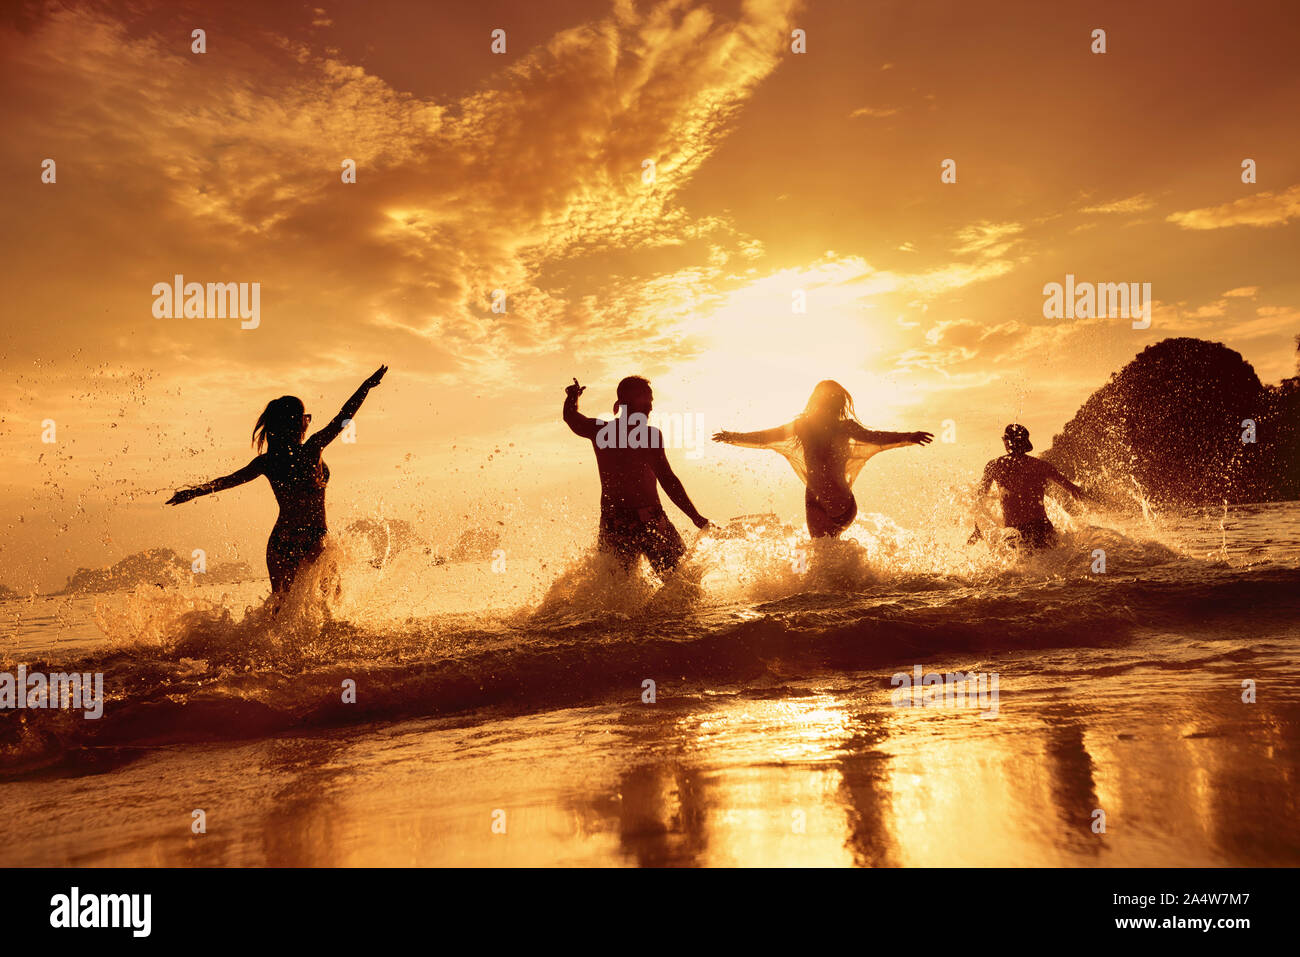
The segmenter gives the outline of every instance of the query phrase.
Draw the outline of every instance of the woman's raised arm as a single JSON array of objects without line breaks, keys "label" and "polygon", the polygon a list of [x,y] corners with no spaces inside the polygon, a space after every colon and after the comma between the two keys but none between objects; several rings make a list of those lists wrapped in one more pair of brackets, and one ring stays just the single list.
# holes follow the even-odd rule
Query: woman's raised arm
[{"label": "woman's raised arm", "polygon": [[343,406],[336,416],[324,427],[310,437],[305,444],[315,446],[318,451],[326,446],[338,436],[359,410],[370,390],[379,384],[389,367],[383,365],[368,377]]}]

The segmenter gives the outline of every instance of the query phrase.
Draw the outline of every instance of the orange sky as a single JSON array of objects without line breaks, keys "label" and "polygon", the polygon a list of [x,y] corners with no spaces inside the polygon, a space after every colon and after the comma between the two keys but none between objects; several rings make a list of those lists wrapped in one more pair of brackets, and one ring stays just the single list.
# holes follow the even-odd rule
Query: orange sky
[{"label": "orange sky", "polygon": [[[356,2],[324,4],[40,3],[0,14],[0,95],[5,319],[0,374],[0,583],[21,589],[58,587],[74,566],[103,566],[153,544],[260,564],[275,505],[264,482],[170,510],[160,504],[173,487],[227,473],[248,461],[251,425],[270,397],[298,393],[321,423],[381,361],[393,370],[359,415],[357,444],[330,448],[332,526],[369,514],[409,519],[440,543],[468,524],[505,522],[522,547],[592,538],[597,488],[590,452],[559,423],[563,387],[574,375],[590,386],[583,408],[604,412],[618,377],[638,371],[653,379],[659,411],[697,417],[708,431],[773,426],[799,412],[817,378],[842,380],[868,426],[935,430],[952,419],[958,441],[881,456],[858,480],[861,506],[902,516],[998,454],[1001,425],[1024,420],[1042,449],[1092,390],[1146,345],[1170,335],[1199,335],[1237,348],[1270,383],[1294,372],[1300,286],[1295,267],[1300,200],[1300,77],[1293,48],[1300,12],[1293,3],[794,2]],[[711,446],[697,459],[669,452],[690,494],[711,519],[771,508],[797,520],[802,489],[776,456]],[[1042,287],[1069,274],[1097,282],[1150,282],[1156,303],[1149,331],[1123,320],[1044,320]],[[194,281],[261,282],[261,326],[247,331],[231,320],[154,319],[152,285],[179,273]],[[1092,29],[1107,30],[1108,53],[1090,52]],[[356,185],[339,182],[343,158],[357,161]],[[940,162],[955,159],[958,183],[940,183]],[[1258,183],[1241,183],[1242,159],[1257,161]],[[190,52],[193,28],[207,30],[207,53]],[[790,52],[793,28],[807,31],[807,53]],[[57,161],[57,183],[40,182],[43,159]],[[506,30],[507,53],[489,51],[494,28]],[[56,420],[58,443],[40,442],[44,419]],[[792,291],[806,292],[807,314],[791,314]],[[489,308],[496,288],[508,292],[504,316]],[[642,182],[643,159],[656,162],[655,183]]]}]

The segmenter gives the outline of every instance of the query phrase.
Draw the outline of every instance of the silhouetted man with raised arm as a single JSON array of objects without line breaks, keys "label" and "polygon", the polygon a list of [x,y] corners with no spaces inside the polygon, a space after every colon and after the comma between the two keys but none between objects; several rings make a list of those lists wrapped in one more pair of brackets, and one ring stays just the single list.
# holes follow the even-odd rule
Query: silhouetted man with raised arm
[{"label": "silhouetted man with raised arm", "polygon": [[696,509],[668,462],[660,430],[649,425],[646,419],[652,408],[653,395],[649,382],[640,376],[629,376],[618,383],[615,410],[620,416],[609,422],[580,415],[577,402],[584,389],[576,379],[567,389],[562,418],[574,433],[592,442],[601,482],[601,513],[598,549],[616,554],[625,569],[630,569],[643,553],[661,578],[677,567],[685,553],[685,545],[660,504],[657,487],[661,485],[668,496],[701,530],[710,523]]},{"label": "silhouetted man with raised arm", "polygon": [[1020,534],[1020,542],[1030,548],[1048,547],[1056,542],[1056,531],[1047,516],[1044,504],[1047,483],[1055,482],[1079,499],[1093,497],[1067,479],[1052,464],[1028,454],[1033,448],[1027,428],[1014,422],[1004,429],[1003,439],[1007,454],[987,463],[979,489],[980,495],[987,495],[995,483],[1000,491],[1004,526],[1016,529]]}]

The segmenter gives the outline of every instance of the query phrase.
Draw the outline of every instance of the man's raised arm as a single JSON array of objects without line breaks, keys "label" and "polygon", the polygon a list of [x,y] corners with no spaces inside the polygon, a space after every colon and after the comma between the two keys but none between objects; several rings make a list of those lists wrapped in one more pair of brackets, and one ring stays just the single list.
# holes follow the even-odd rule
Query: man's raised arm
[{"label": "man's raised arm", "polygon": [[594,419],[581,415],[578,410],[578,398],[586,388],[579,385],[575,376],[572,384],[565,389],[566,396],[563,406],[563,420],[573,432],[583,438],[594,439],[599,430],[599,423]]}]

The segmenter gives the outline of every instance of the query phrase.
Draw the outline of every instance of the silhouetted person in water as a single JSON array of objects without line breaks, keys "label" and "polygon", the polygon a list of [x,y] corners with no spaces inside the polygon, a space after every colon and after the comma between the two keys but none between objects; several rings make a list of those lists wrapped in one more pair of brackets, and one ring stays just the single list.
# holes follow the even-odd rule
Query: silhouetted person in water
[{"label": "silhouetted person in water", "polygon": [[327,531],[324,498],[330,471],[321,458],[323,449],[338,436],[360,408],[369,391],[380,383],[388,367],[383,365],[362,384],[329,424],[304,440],[311,418],[299,397],[283,396],[271,401],[257,421],[252,435],[259,454],[247,466],[232,474],[176,492],[166,504],[175,505],[203,495],[238,486],[263,475],[268,478],[279,506],[279,515],[267,545],[266,560],[274,596],[288,591],[298,571],[319,557]]},{"label": "silhouetted person in water", "polygon": [[[980,495],[987,495],[995,483],[1000,491],[1004,526],[1018,530],[1020,544],[1032,549],[1047,547],[1056,542],[1056,531],[1047,516],[1044,505],[1044,496],[1049,482],[1055,482],[1080,499],[1093,497],[1065,478],[1052,464],[1027,454],[1033,449],[1028,430],[1022,425],[1013,423],[1006,426],[1003,437],[1006,454],[987,463],[979,489]],[[981,536],[977,525],[972,542]]]},{"label": "silhouetted person in water", "polygon": [[710,524],[695,508],[667,460],[660,430],[648,425],[647,417],[652,408],[653,394],[648,380],[638,376],[625,377],[617,386],[616,419],[606,422],[580,415],[577,401],[585,389],[576,380],[566,388],[562,419],[575,434],[592,442],[601,482],[601,515],[597,548],[616,555],[625,569],[631,569],[643,553],[661,578],[678,566],[687,548],[661,506],[656,485],[661,485],[672,502],[701,530]]},{"label": "silhouetted person in water", "polygon": [[840,384],[832,380],[823,380],[816,385],[802,415],[786,425],[751,433],[718,432],[713,437],[715,441],[744,446],[775,449],[783,454],[806,484],[805,507],[809,532],[812,537],[838,537],[856,518],[857,506],[851,487],[865,461],[880,451],[911,445],[928,445],[934,436],[928,432],[888,432],[868,430],[856,419],[851,396]]}]

